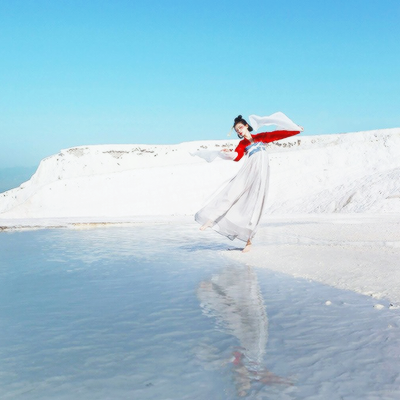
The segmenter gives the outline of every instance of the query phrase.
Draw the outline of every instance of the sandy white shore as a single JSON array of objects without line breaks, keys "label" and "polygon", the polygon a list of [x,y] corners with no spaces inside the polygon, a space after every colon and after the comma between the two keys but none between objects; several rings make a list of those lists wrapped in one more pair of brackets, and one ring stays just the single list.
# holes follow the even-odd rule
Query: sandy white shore
[{"label": "sandy white shore", "polygon": [[227,252],[227,256],[253,266],[265,268],[308,279],[342,289],[349,290],[387,301],[387,307],[400,307],[400,214],[387,215],[343,214],[341,215],[304,215],[270,216],[265,219],[255,239],[252,251],[245,254],[238,252]]}]

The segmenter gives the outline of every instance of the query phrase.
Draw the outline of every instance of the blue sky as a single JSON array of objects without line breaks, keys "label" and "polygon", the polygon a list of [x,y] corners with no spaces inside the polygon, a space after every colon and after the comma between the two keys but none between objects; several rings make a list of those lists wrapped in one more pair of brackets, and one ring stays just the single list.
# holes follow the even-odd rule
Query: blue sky
[{"label": "blue sky", "polygon": [[137,143],[164,144],[207,139],[225,139],[235,116],[253,114],[266,115],[280,110],[305,127],[305,134],[320,134],[400,127],[400,0],[326,0],[268,1],[114,0],[110,1],[40,0],[0,0],[0,167],[35,166],[45,157],[72,146],[110,143]]}]

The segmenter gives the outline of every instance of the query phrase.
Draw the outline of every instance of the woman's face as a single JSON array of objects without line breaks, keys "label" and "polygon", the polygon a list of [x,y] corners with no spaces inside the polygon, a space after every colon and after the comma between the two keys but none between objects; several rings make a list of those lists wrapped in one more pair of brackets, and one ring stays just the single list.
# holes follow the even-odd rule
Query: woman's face
[{"label": "woman's face", "polygon": [[244,125],[243,123],[239,123],[235,125],[235,128],[234,128],[237,134],[243,137],[247,137],[251,135],[250,134],[248,130],[248,125]]}]

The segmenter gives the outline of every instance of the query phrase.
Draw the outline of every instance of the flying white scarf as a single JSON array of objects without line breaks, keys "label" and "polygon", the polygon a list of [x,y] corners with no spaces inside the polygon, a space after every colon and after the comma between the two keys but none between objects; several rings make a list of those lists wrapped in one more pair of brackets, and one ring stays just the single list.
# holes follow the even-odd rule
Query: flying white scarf
[{"label": "flying white scarf", "polygon": [[249,116],[249,122],[251,127],[256,131],[262,126],[276,125],[278,128],[282,128],[284,130],[295,131],[299,131],[297,130],[303,131],[302,127],[296,124],[291,120],[282,112],[277,112],[268,116],[263,116],[263,117],[255,115],[254,114]]}]

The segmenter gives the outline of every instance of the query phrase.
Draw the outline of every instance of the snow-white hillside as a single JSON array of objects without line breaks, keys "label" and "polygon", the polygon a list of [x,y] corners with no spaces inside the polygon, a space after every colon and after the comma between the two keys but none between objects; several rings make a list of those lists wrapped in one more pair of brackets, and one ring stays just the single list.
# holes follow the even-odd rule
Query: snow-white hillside
[{"label": "snow-white hillside", "polygon": [[[32,178],[17,188],[0,194],[0,219],[66,217],[86,217],[105,218],[153,215],[186,215],[195,213],[207,198],[237,171],[243,161],[238,163],[218,159],[210,164],[198,157],[194,157],[189,154],[200,149],[214,150],[226,147],[234,148],[238,140],[190,142],[175,145],[108,145],[84,146],[68,149],[43,160]],[[271,182],[268,203],[268,213],[308,213],[355,212],[400,212],[400,128],[333,135],[307,136],[298,135],[269,145],[271,173]]]}]

